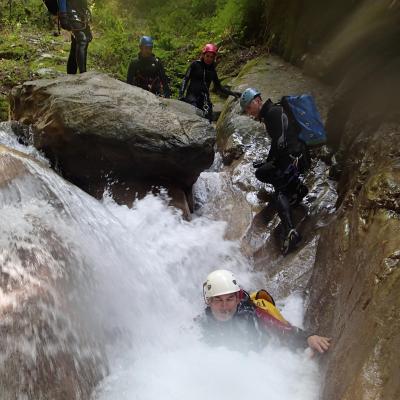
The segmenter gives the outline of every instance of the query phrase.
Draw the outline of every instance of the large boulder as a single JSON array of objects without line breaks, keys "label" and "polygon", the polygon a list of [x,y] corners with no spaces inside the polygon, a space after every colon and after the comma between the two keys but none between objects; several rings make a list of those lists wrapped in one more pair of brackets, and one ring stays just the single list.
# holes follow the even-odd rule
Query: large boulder
[{"label": "large boulder", "polygon": [[39,80],[25,83],[12,91],[12,118],[33,126],[33,138],[35,146],[43,151],[69,180],[86,189],[90,183],[116,180],[123,181],[137,180],[149,182],[153,185],[167,185],[172,183],[185,190],[189,190],[201,172],[212,164],[214,153],[215,131],[209,123],[198,115],[192,106],[175,100],[162,99],[141,89],[96,72],[89,72],[81,75]]},{"label": "large boulder", "polygon": [[77,189],[67,183],[61,199],[56,195],[61,179],[48,167],[19,152],[0,145],[0,213],[1,217],[0,234],[0,337],[0,374],[1,400],[25,399],[80,400],[89,399],[94,388],[107,372],[104,342],[85,312],[86,308],[84,299],[87,294],[81,287],[90,283],[90,275],[83,260],[76,256],[69,242],[59,231],[62,225],[67,229],[71,209],[63,203],[63,197]]}]

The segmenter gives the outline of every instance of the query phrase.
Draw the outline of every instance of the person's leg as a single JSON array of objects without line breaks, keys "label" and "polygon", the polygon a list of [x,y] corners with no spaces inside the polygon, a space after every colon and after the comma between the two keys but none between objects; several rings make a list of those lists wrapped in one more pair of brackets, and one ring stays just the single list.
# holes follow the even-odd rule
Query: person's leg
[{"label": "person's leg", "polygon": [[201,108],[198,105],[198,99],[193,95],[189,93],[183,98],[183,101],[197,108]]},{"label": "person's leg", "polygon": [[87,51],[89,43],[91,40],[92,36],[89,28],[85,28],[87,29],[74,32],[76,39],[76,62],[80,73],[86,72],[87,68],[86,69],[87,57]]},{"label": "person's leg", "polygon": [[275,202],[278,214],[281,221],[283,232],[283,237],[281,251],[285,255],[294,249],[301,239],[300,235],[295,228],[293,223],[292,214],[288,198],[286,194],[280,191],[279,190],[276,194]]},{"label": "person's leg", "polygon": [[275,195],[275,203],[277,211],[283,227],[284,236],[286,237],[290,230],[294,229],[292,215],[290,207],[289,200],[283,192],[279,191]]},{"label": "person's leg", "polygon": [[205,117],[205,118],[209,120],[210,124],[212,122],[213,116],[213,106],[211,102],[212,101],[209,101],[205,110],[204,109]]},{"label": "person's leg", "polygon": [[77,72],[78,66],[76,60],[76,49],[77,45],[75,37],[73,33],[71,35],[71,44],[70,51],[67,64],[67,73],[70,74],[76,74]]}]

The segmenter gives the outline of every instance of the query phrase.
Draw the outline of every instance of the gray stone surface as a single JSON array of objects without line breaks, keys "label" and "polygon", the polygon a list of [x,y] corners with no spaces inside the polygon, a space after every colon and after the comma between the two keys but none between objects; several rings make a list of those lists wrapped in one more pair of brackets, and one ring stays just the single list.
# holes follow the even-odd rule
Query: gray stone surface
[{"label": "gray stone surface", "polygon": [[124,180],[133,178],[150,179],[156,183],[173,182],[185,188],[190,188],[201,172],[212,164],[214,153],[215,131],[207,121],[197,115],[193,107],[179,101],[163,99],[141,89],[96,72],[89,72],[85,74],[27,82],[13,90],[13,118],[22,122],[33,126],[35,147],[45,151],[46,155],[59,167],[65,176],[76,183],[102,179],[106,176]]}]

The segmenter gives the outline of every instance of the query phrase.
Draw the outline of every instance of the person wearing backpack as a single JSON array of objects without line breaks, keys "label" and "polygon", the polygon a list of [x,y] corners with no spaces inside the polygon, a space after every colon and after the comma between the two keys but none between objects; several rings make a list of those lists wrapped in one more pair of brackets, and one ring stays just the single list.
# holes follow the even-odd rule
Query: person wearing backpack
[{"label": "person wearing backpack", "polygon": [[260,92],[253,88],[248,88],[243,93],[240,100],[240,105],[243,112],[248,115],[264,123],[271,140],[271,147],[267,159],[254,162],[256,178],[262,182],[273,185],[275,191],[274,196],[274,203],[281,221],[283,232],[281,250],[284,256],[294,249],[302,238],[294,226],[291,207],[298,205],[307,194],[309,190],[300,179],[300,175],[310,168],[310,159],[307,147],[298,137],[297,128],[281,104],[275,104],[269,99],[263,104]]},{"label": "person wearing backpack", "polygon": [[187,70],[183,80],[179,94],[179,99],[192,105],[203,111],[205,117],[211,122],[212,118],[213,106],[210,97],[209,89],[212,82],[213,82],[215,90],[227,96],[231,95],[239,99],[241,93],[232,91],[222,86],[216,70],[216,60],[218,49],[214,44],[206,44],[202,51],[200,59],[193,62],[191,64]]},{"label": "person wearing backpack", "polygon": [[127,75],[127,83],[136,86],[160,96],[162,95],[166,98],[170,98],[170,90],[167,77],[161,60],[153,54],[153,39],[148,36],[142,36],[139,42],[139,48],[140,50],[137,58],[130,63]]},{"label": "person wearing backpack", "polygon": [[71,45],[67,65],[67,74],[76,74],[77,72],[84,73],[87,69],[87,52],[89,43],[92,39],[92,35],[89,24],[90,20],[90,12],[88,7],[87,0],[43,0],[50,14],[58,17],[59,27],[71,32]]},{"label": "person wearing backpack", "polygon": [[196,319],[203,332],[204,340],[211,345],[224,346],[240,349],[247,345],[248,350],[260,350],[273,338],[292,348],[308,348],[322,354],[329,349],[331,339],[310,333],[292,325],[283,318],[270,295],[264,290],[250,295],[241,288],[235,276],[231,271],[220,269],[210,273],[203,285],[203,294],[206,305],[205,313]]},{"label": "person wearing backpack", "polygon": [[59,21],[62,28],[71,32],[71,45],[67,65],[67,74],[76,74],[79,69],[79,73],[83,73],[87,71],[87,52],[89,44],[92,39],[92,35],[89,24],[90,20],[90,12],[88,7],[87,0],[58,0],[59,16]]}]

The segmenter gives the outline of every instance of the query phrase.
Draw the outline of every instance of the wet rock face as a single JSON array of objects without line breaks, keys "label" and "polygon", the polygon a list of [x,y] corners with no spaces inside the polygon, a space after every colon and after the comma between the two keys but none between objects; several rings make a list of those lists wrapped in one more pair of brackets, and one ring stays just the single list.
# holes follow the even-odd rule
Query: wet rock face
[{"label": "wet rock face", "polygon": [[253,218],[250,204],[247,202],[243,192],[234,185],[228,172],[211,172],[203,172],[194,186],[194,201],[196,205],[195,213],[199,215],[204,215],[215,220],[222,220],[227,222],[225,237],[230,240],[240,240],[250,224]]},{"label": "wet rock face", "polygon": [[400,202],[400,153],[397,146],[400,136],[400,123],[385,124],[371,133],[371,124],[356,124],[349,120],[345,136],[352,139],[346,150],[344,174],[339,185],[340,195],[340,206],[333,221],[321,234],[315,266],[309,288],[311,293],[307,315],[308,323],[313,329],[333,337],[334,349],[326,358],[326,381],[323,394],[323,400],[353,400],[372,399],[392,400],[400,397],[400,386],[398,382],[398,373],[400,365],[400,341],[398,333],[400,328]]},{"label": "wet rock face", "polygon": [[196,115],[194,108],[184,103],[173,100],[160,99],[150,93],[116,80],[106,75],[93,72],[53,79],[28,82],[13,90],[13,118],[33,126],[35,147],[43,150],[47,155],[69,180],[83,186],[95,181],[104,181],[106,177],[123,181],[132,179],[156,181],[160,184],[172,182],[184,189],[189,189],[201,172],[212,164],[214,153],[215,131],[206,120]]},{"label": "wet rock face", "polygon": [[[337,171],[342,172],[338,187],[337,211],[321,230],[311,279],[308,285],[310,296],[306,320],[311,330],[333,337],[334,347],[324,358],[326,377],[321,400],[363,400],[368,399],[391,400],[400,398],[400,387],[398,380],[400,353],[399,338],[400,310],[400,275],[399,271],[400,231],[399,201],[400,197],[400,154],[398,150],[400,131],[398,112],[398,94],[400,90],[400,54],[398,45],[400,13],[400,4],[391,0],[350,2],[340,1],[328,10],[322,10],[326,4],[312,0],[306,1],[308,7],[300,7],[294,0],[267,2],[265,15],[268,41],[273,49],[286,58],[303,65],[308,74],[321,77],[335,86],[330,90],[331,102],[327,115],[326,125],[330,147],[337,152]],[[264,257],[268,265],[277,265],[276,256],[269,254]],[[297,280],[297,274],[289,268],[286,273]]]},{"label": "wet rock face", "polygon": [[[8,400],[27,398],[31,399],[76,400],[89,399],[94,386],[104,377],[107,371],[103,346],[93,335],[78,311],[77,304],[73,305],[74,291],[88,276],[79,276],[80,262],[74,258],[68,246],[55,230],[49,229],[46,224],[34,211],[37,197],[32,196],[28,210],[21,200],[32,187],[37,187],[40,193],[48,196],[48,202],[62,213],[66,212],[56,198],[51,197],[52,189],[36,175],[38,170],[47,170],[49,174],[55,174],[50,169],[13,150],[0,145],[0,205],[2,218],[0,256],[0,335],[2,339],[0,343],[0,375],[1,399]],[[11,214],[13,209],[18,211],[18,215]]]},{"label": "wet rock face", "polygon": [[[216,219],[222,219],[228,222],[227,237],[240,239],[243,252],[254,260],[255,268],[264,272],[268,282],[268,289],[278,298],[284,297],[294,291],[303,292],[306,287],[315,258],[320,228],[326,224],[335,208],[336,196],[335,183],[327,179],[327,166],[320,160],[315,160],[311,171],[304,179],[310,191],[302,206],[294,210],[294,218],[303,240],[299,250],[287,257],[283,257],[280,252],[280,233],[279,220],[272,202],[273,188],[258,181],[254,174],[253,161],[265,159],[269,151],[270,141],[263,124],[242,114],[238,102],[230,99],[226,104],[217,125],[217,145],[224,164],[220,172],[203,173],[194,189],[200,212]],[[264,100],[270,97],[276,102],[284,95],[292,94],[311,93],[315,96],[321,113],[325,116],[329,103],[329,92],[321,83],[306,77],[297,69],[274,56],[263,56],[249,62],[232,82],[234,89],[242,91],[248,87],[254,87],[261,91]],[[202,196],[205,187],[212,196]],[[227,183],[222,190],[221,179]]]}]

